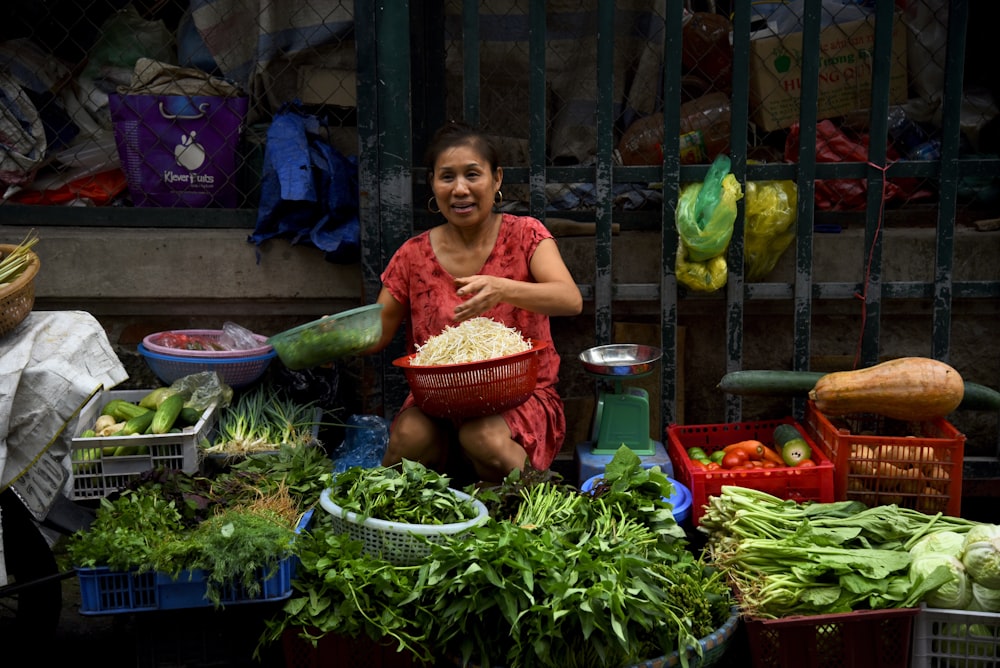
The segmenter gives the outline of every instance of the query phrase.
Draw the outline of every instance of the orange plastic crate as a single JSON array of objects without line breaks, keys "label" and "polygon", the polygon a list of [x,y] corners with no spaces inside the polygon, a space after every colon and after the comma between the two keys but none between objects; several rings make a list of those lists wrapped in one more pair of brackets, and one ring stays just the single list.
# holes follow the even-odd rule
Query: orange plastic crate
[{"label": "orange plastic crate", "polygon": [[771,620],[744,618],[749,643],[753,668],[907,668],[909,664],[912,627],[920,608],[900,608],[902,609],[869,610],[823,615],[798,616]]},{"label": "orange plastic crate", "polygon": [[[755,489],[783,499],[829,502],[834,500],[834,465],[792,417],[778,420],[700,425],[672,425],[667,428],[668,454],[673,465],[676,479],[692,492],[692,524],[697,526],[710,496],[720,495],[723,486],[732,485]],[[709,454],[741,440],[756,439],[769,446],[774,446],[773,431],[780,424],[792,424],[797,428],[813,450],[813,460],[817,466],[807,468],[785,467],[767,469],[706,471],[694,468],[686,450],[697,445]]]},{"label": "orange plastic crate", "polygon": [[826,416],[810,401],[807,407],[805,426],[808,433],[835,465],[835,500],[858,500],[869,506],[894,504],[928,513],[940,512],[959,517],[961,508],[963,464],[965,436],[943,418],[920,422],[903,422],[872,414],[856,414],[834,418]]}]

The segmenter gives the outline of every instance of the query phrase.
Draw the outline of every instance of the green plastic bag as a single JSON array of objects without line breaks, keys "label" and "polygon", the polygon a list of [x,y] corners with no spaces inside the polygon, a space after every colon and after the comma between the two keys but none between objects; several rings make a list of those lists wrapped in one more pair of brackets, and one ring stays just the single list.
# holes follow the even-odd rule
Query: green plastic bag
[{"label": "green plastic bag", "polygon": [[688,250],[688,260],[696,262],[706,261],[725,252],[731,238],[737,213],[736,203],[743,195],[739,182],[730,172],[731,161],[727,155],[719,155],[713,162],[703,183],[696,183],[685,186],[679,195],[676,216],[676,227],[681,240]]}]

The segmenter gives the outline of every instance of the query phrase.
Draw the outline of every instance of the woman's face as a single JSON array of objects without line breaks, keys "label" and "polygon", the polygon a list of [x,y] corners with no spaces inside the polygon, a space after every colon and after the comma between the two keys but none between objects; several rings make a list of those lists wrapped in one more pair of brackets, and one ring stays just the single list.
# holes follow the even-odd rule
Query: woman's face
[{"label": "woman's face", "polygon": [[433,194],[442,213],[450,223],[465,226],[481,223],[487,219],[492,211],[496,194],[501,185],[502,170],[498,167],[495,174],[490,171],[490,166],[480,153],[469,145],[460,145],[444,150],[439,156],[435,164],[431,183]]}]

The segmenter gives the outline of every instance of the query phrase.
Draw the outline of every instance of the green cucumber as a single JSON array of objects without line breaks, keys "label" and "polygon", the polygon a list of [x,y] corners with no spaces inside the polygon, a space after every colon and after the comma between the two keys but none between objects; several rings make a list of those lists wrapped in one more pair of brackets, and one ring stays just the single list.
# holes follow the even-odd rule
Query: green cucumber
[{"label": "green cucumber", "polygon": [[[726,393],[743,396],[799,396],[806,397],[820,378],[827,374],[822,372],[775,370],[742,370],[725,374],[717,387]],[[1000,392],[990,387],[965,380],[963,398],[957,409],[966,410],[1000,411]]]},{"label": "green cucumber", "polygon": [[784,445],[790,441],[803,438],[802,434],[794,425],[787,423],[782,423],[777,426],[774,431],[773,436],[776,448],[779,452]]},{"label": "green cucumber", "polygon": [[745,396],[806,396],[820,378],[827,374],[819,372],[768,370],[745,370],[726,373],[717,387],[730,394]]},{"label": "green cucumber", "polygon": [[148,409],[144,408],[136,404],[119,399],[112,399],[102,408],[102,414],[113,416],[119,422],[126,421],[140,416],[146,413],[153,413]]},{"label": "green cucumber", "polygon": [[168,433],[173,426],[183,408],[184,398],[179,392],[168,396],[162,401],[157,409],[151,422],[151,430],[153,434],[163,434]]},{"label": "green cucumber", "polygon": [[156,410],[166,398],[176,393],[176,390],[169,387],[160,387],[152,390],[138,402],[138,406],[152,410]]},{"label": "green cucumber", "polygon": [[143,434],[150,426],[155,416],[155,412],[147,410],[142,414],[127,420],[122,430],[117,433],[116,436],[128,436],[138,434]]},{"label": "green cucumber", "polygon": [[182,409],[178,417],[177,422],[187,425],[196,425],[201,418],[203,412],[191,407],[184,406]]},{"label": "green cucumber", "polygon": [[974,410],[1000,411],[1000,392],[989,387],[975,383],[966,381],[964,384],[964,391],[962,400],[957,409]]}]

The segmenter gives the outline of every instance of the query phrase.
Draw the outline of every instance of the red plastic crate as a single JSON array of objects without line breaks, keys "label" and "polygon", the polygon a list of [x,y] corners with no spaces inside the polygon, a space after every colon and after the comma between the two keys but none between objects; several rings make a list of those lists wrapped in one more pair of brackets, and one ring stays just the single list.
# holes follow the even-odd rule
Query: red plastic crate
[{"label": "red plastic crate", "polygon": [[[779,420],[683,426],[673,424],[667,428],[668,453],[673,465],[676,479],[692,492],[692,522],[697,527],[709,497],[719,495],[723,486],[732,485],[755,489],[783,499],[829,502],[834,500],[834,465],[792,417]],[[708,454],[742,440],[755,439],[769,446],[774,446],[773,431],[779,424],[792,424],[797,428],[813,450],[813,460],[817,466],[807,468],[787,467],[747,470],[724,470],[706,471],[694,468],[686,450],[697,445]]]},{"label": "red plastic crate", "polygon": [[806,414],[805,425],[807,432],[833,462],[836,500],[858,500],[869,506],[894,504],[932,514],[938,512],[958,517],[961,511],[963,464],[965,436],[943,418],[919,422],[904,422],[872,414],[854,414],[835,418],[826,416],[809,400]]},{"label": "red plastic crate", "polygon": [[798,616],[772,620],[744,618],[749,644],[753,668],[907,668],[909,663],[913,622],[919,612],[919,607],[882,610],[867,610],[826,615]]},{"label": "red plastic crate", "polygon": [[395,643],[383,642],[376,642],[364,635],[354,638],[334,633],[323,635],[315,644],[299,635],[299,629],[289,629],[282,634],[282,642],[286,668],[321,668],[325,666],[364,666],[370,668],[413,668],[419,664],[408,650],[398,651]]}]

